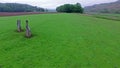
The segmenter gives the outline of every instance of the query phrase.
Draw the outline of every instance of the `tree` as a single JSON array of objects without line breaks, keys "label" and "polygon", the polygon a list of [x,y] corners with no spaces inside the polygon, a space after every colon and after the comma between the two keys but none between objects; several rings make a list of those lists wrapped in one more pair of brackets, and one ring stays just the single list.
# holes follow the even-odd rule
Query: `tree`
[{"label": "tree", "polygon": [[72,13],[83,13],[83,8],[82,8],[80,3],[75,3],[77,4],[65,4],[60,6],[56,8],[57,12],[61,12]]},{"label": "tree", "polygon": [[74,12],[79,13],[83,13],[83,8],[82,8],[80,3],[77,3],[74,5],[75,9],[74,7]]}]

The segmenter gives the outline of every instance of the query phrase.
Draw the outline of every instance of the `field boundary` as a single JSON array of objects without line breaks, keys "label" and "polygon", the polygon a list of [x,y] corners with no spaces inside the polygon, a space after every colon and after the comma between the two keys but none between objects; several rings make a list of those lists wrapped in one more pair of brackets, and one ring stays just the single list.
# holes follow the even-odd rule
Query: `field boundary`
[{"label": "field boundary", "polygon": [[9,16],[15,16],[26,15],[39,14],[54,14],[58,12],[0,12],[0,17]]},{"label": "field boundary", "polygon": [[120,16],[115,16],[109,15],[110,16],[106,15],[102,14],[103,15],[99,14],[98,15],[96,14],[85,14],[86,16],[90,16],[96,18],[105,19],[109,20],[120,21],[119,17],[120,17]]}]

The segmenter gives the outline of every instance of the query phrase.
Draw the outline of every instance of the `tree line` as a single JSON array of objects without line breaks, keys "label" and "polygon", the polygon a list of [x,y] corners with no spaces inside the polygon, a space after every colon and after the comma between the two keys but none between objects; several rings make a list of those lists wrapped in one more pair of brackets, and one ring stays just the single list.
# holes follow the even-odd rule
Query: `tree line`
[{"label": "tree line", "polygon": [[44,12],[45,11],[44,8],[36,7],[38,6],[33,6],[25,4],[13,3],[0,3],[0,12]]},{"label": "tree line", "polygon": [[58,7],[56,9],[57,12],[61,12],[72,13],[83,13],[84,9],[82,7],[80,3],[75,3],[77,4],[65,4]]}]

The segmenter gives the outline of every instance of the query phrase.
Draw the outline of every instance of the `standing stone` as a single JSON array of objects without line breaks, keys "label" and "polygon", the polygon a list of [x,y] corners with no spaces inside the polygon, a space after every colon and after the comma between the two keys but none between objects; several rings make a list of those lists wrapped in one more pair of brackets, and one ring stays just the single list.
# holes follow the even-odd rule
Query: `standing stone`
[{"label": "standing stone", "polygon": [[17,31],[20,32],[22,31],[21,26],[21,20],[17,20]]},{"label": "standing stone", "polygon": [[31,33],[28,23],[28,20],[26,20],[26,37],[29,38],[30,38],[32,34]]}]

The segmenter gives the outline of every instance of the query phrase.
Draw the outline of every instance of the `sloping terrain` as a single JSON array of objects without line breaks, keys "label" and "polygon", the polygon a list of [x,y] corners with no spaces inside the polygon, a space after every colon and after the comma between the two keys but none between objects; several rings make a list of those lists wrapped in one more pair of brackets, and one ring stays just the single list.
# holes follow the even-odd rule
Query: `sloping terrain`
[{"label": "sloping terrain", "polygon": [[85,12],[95,12],[108,13],[120,13],[120,0],[116,1],[118,2],[109,3],[99,4],[91,6],[88,6],[84,8],[85,10]]}]

